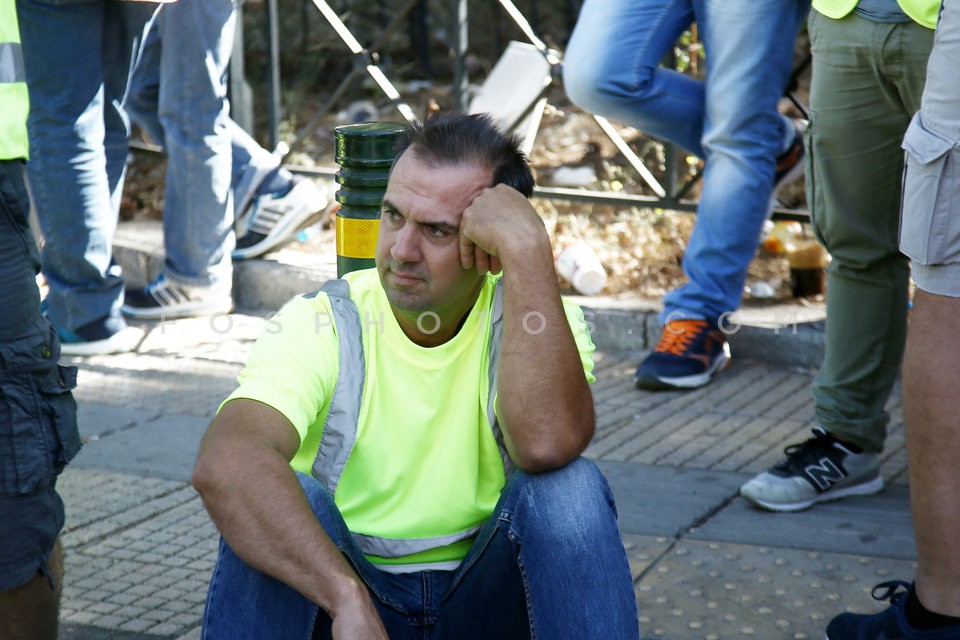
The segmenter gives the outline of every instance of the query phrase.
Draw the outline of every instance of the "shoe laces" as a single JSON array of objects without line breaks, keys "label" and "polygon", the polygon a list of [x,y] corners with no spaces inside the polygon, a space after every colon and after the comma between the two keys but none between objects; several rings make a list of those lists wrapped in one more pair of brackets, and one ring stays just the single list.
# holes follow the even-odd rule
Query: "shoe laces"
[{"label": "shoe laces", "polygon": [[871,595],[875,601],[885,601],[891,604],[896,604],[903,598],[907,596],[911,587],[910,583],[900,580],[893,580],[880,583],[873,587],[871,591]]},{"label": "shoe laces", "polygon": [[668,323],[663,329],[659,342],[653,351],[679,356],[687,356],[692,345],[707,329],[709,325],[705,320],[676,320]]},{"label": "shoe laces", "polygon": [[783,451],[787,458],[773,468],[789,475],[796,475],[810,464],[819,462],[826,455],[832,458],[836,457],[838,452],[836,440],[820,427],[812,429],[814,437],[800,443],[787,446]]}]

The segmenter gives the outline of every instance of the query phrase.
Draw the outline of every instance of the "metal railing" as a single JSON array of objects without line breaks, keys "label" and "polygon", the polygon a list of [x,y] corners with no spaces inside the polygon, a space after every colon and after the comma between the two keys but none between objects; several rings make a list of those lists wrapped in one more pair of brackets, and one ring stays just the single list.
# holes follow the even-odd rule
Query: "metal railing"
[{"label": "metal railing", "polygon": [[[427,0],[406,0],[374,41],[367,48],[361,44],[327,0],[310,0],[353,56],[353,67],[289,145],[278,149],[279,154],[285,157],[300,146],[360,78],[367,74],[405,120],[411,122],[416,118],[413,111],[380,66],[381,52],[406,21],[411,30],[426,32]],[[681,154],[675,145],[660,141],[664,148],[663,177],[659,182],[613,125],[602,117],[593,116],[597,124],[654,195],[538,186],[534,196],[550,199],[689,211],[696,211],[698,201],[690,195],[701,178],[700,170],[679,180],[678,159]],[[452,83],[455,103],[460,110],[466,110],[469,95],[466,58],[469,51],[469,21],[467,0],[447,0],[452,2],[451,44],[454,62]],[[268,107],[268,144],[275,149],[280,145],[280,74],[277,13],[277,0],[266,0],[269,59],[267,67]],[[530,22],[511,0],[495,0],[509,20],[554,68],[553,83],[559,83],[562,56],[539,37]],[[772,212],[775,219],[809,221],[809,213],[804,209],[790,208],[777,205]],[[809,63],[809,57],[794,72],[787,95],[801,113],[806,113],[806,108],[796,96],[797,79]],[[571,28],[581,4],[581,0],[568,0],[566,5]],[[291,166],[297,172],[330,175],[332,170]],[[420,60],[429,67],[429,53],[424,49]],[[535,14],[539,6],[538,0],[531,0]]]}]

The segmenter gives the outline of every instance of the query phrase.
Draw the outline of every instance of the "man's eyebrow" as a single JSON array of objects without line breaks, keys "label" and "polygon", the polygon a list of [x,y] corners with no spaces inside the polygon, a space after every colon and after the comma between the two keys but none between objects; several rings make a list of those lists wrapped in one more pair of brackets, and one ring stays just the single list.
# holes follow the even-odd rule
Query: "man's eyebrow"
[{"label": "man's eyebrow", "polygon": [[387,199],[383,198],[381,210],[389,210],[397,212],[399,211],[396,205]]}]

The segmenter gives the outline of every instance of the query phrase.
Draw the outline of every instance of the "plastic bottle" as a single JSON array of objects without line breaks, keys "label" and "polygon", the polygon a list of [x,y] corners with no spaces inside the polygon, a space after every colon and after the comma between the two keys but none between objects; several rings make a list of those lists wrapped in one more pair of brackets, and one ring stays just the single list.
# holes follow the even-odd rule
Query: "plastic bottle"
[{"label": "plastic bottle", "polygon": [[557,271],[561,277],[570,282],[577,291],[585,295],[595,295],[601,291],[606,283],[606,274],[597,256],[590,246],[584,242],[579,241],[564,246],[557,255],[556,260]]}]

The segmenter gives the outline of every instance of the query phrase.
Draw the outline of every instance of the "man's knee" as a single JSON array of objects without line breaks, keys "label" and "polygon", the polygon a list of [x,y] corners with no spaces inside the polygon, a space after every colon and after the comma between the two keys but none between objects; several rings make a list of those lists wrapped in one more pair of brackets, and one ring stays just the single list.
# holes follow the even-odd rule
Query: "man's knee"
[{"label": "man's knee", "polygon": [[542,522],[550,535],[571,538],[593,539],[598,529],[616,525],[616,512],[613,497],[606,479],[594,463],[583,458],[577,458],[562,468],[539,474],[523,474],[518,478],[524,502],[537,516],[532,522]]}]

